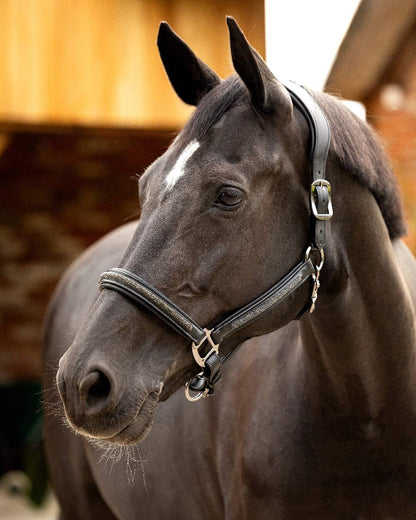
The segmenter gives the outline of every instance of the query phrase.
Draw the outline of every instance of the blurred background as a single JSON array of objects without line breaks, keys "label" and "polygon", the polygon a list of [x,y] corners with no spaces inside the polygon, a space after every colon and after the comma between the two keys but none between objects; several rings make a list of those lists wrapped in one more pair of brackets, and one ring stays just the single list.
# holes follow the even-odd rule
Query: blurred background
[{"label": "blurred background", "polygon": [[[21,494],[25,503],[42,504],[47,493],[47,478],[42,453],[42,424],[40,386],[42,324],[48,301],[58,280],[69,263],[97,238],[138,215],[136,177],[166,148],[191,111],[176,98],[163,71],[155,44],[159,22],[165,19],[207,64],[224,77],[232,73],[225,16],[234,15],[250,41],[267,60],[276,75],[359,102],[358,110],[380,134],[401,184],[409,226],[408,244],[416,254],[416,0],[324,0],[283,2],[278,0],[0,0],[0,174],[0,496]],[[14,518],[12,510],[0,500],[0,518]],[[36,518],[33,508],[27,518]],[[14,517],[23,519],[23,509]]]}]

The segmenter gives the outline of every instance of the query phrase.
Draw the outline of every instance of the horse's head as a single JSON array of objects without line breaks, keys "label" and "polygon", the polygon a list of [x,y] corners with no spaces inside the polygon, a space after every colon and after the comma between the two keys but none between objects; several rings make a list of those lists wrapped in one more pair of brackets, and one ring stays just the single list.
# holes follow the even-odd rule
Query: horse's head
[{"label": "horse's head", "polygon": [[[162,292],[200,324],[208,328],[251,300],[279,280],[301,259],[309,240],[309,196],[310,178],[308,124],[292,104],[291,97],[248,43],[234,21],[229,19],[232,58],[237,75],[223,81],[194,55],[187,45],[163,23],[160,28],[158,43],[162,59],[171,83],[183,101],[198,106],[191,119],[166,152],[150,166],[140,180],[141,216],[135,233],[120,266],[144,279]],[[159,400],[164,400],[195,374],[196,368],[188,342],[146,309],[136,306],[117,292],[103,290],[71,347],[61,360],[57,380],[69,422],[82,434],[122,444],[140,441],[149,432],[155,406]],[[229,352],[247,338],[267,333],[294,319],[306,304],[310,295],[310,285],[306,284],[292,293],[277,311],[271,311],[243,328],[221,347],[223,353]]]}]

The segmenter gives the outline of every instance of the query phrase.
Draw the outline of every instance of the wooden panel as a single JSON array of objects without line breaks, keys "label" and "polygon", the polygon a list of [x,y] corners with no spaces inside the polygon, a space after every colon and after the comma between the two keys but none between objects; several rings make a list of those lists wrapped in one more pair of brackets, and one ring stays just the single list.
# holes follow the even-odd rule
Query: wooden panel
[{"label": "wooden panel", "polygon": [[340,47],[338,53],[326,82],[325,90],[338,93],[344,98],[362,101],[377,87],[381,76],[396,51],[410,30],[416,15],[416,0],[363,0]]},{"label": "wooden panel", "polygon": [[263,1],[237,0],[159,0],[150,2],[145,0],[1,0],[0,32],[3,41],[0,50],[0,121],[19,121],[37,123],[132,125],[147,127],[171,127],[180,124],[190,111],[174,95],[164,74],[155,44],[159,22],[165,19],[188,42],[198,55],[221,75],[228,76],[231,70],[225,15],[230,14],[236,18],[254,45],[264,54],[264,14]]}]

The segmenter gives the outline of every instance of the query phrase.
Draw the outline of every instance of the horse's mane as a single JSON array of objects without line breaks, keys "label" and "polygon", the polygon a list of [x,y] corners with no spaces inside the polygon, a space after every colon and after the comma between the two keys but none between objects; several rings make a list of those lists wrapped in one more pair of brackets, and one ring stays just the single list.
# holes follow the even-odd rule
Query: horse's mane
[{"label": "horse's mane", "polygon": [[[372,192],[380,208],[391,239],[399,238],[405,234],[406,230],[398,184],[378,138],[373,130],[365,123],[358,118],[337,99],[330,95],[310,91],[312,95],[327,117],[331,128],[331,152],[345,170]],[[223,82],[203,97],[196,110],[181,134],[181,139],[194,138],[201,139],[209,129],[215,123],[232,107],[239,103],[250,103],[248,92],[241,80],[236,76],[232,76]]]},{"label": "horse's mane", "polygon": [[357,117],[336,98],[328,94],[309,91],[325,114],[331,127],[331,151],[339,162],[341,166],[363,185],[369,189],[375,198],[379,206],[388,230],[391,239],[399,238],[406,233],[406,229],[398,183],[378,137],[371,127]]}]

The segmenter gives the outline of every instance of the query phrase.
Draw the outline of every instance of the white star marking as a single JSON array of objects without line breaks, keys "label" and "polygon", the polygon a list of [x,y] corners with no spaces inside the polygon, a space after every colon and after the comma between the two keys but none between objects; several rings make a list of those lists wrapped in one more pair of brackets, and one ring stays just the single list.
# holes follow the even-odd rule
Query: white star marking
[{"label": "white star marking", "polygon": [[178,180],[180,178],[184,175],[185,171],[186,164],[188,161],[197,150],[200,146],[200,142],[193,140],[184,148],[173,167],[167,175],[165,180],[166,184],[168,190],[171,190]]}]

